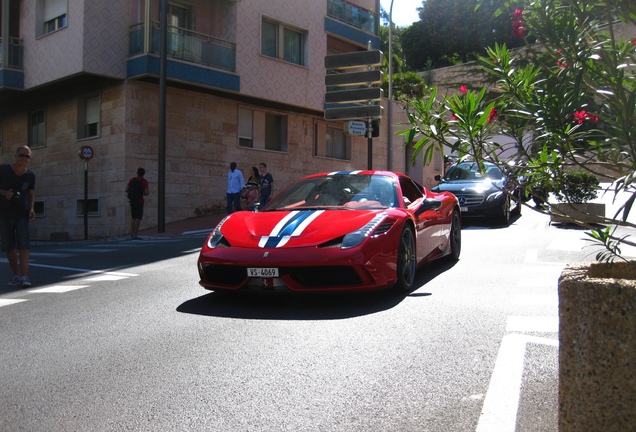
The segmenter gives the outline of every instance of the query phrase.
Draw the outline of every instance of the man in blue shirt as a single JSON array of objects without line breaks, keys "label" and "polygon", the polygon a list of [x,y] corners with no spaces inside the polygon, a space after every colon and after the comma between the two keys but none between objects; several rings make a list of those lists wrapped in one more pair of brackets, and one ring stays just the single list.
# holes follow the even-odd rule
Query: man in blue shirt
[{"label": "man in blue shirt", "polygon": [[226,214],[234,213],[232,208],[234,205],[234,211],[241,211],[240,194],[241,191],[245,186],[244,178],[242,172],[237,167],[237,162],[231,162],[228,174],[227,191],[226,195],[227,201]]}]

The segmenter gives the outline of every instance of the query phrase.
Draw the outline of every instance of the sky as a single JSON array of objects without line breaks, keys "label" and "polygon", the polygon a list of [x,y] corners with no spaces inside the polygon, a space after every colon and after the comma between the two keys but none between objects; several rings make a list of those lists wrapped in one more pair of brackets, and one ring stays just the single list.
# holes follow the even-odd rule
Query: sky
[{"label": "sky", "polygon": [[[422,6],[422,0],[393,0],[393,11],[392,15],[394,26],[398,26],[403,27],[411,25],[414,22],[419,20],[417,9]],[[391,0],[381,0],[380,2],[382,7],[386,10],[387,14],[389,13],[391,5]]]}]

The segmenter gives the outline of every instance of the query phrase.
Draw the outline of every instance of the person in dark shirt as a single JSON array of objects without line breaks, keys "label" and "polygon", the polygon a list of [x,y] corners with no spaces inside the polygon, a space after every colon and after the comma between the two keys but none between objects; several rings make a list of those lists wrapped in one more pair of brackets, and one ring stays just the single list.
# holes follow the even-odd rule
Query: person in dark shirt
[{"label": "person in dark shirt", "polygon": [[2,242],[2,250],[6,252],[9,265],[13,275],[7,285],[13,286],[30,287],[31,283],[28,276],[30,251],[30,240],[29,221],[35,217],[34,205],[35,197],[34,193],[36,176],[28,167],[32,157],[31,149],[27,146],[22,146],[17,149],[14,163],[0,165],[0,235]]}]

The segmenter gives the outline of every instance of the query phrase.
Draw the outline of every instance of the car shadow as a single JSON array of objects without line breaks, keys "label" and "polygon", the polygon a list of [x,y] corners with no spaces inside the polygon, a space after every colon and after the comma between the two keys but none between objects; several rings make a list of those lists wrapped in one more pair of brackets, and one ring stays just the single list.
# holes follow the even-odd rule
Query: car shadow
[{"label": "car shadow", "polygon": [[213,292],[187,301],[178,306],[176,310],[182,313],[216,317],[269,320],[337,320],[367,315],[387,310],[397,305],[406,297],[406,293],[402,294],[395,293],[390,290],[385,291],[354,293],[320,293],[229,293]]},{"label": "car shadow", "polygon": [[408,297],[414,298],[432,296],[430,292],[422,291],[425,286],[437,277],[454,266],[457,262],[447,259],[441,259],[425,265],[417,270],[415,282],[416,289],[412,292],[401,293],[391,289],[370,292],[348,293],[234,293],[213,292],[186,301],[177,307],[178,312],[197,315],[216,317],[269,320],[337,320],[368,315],[391,309]]},{"label": "car shadow", "polygon": [[514,214],[510,216],[510,222],[508,225],[504,224],[495,218],[486,218],[470,217],[466,217],[462,219],[462,229],[468,228],[475,229],[503,229],[507,228],[511,225],[518,221],[522,216],[519,214]]}]

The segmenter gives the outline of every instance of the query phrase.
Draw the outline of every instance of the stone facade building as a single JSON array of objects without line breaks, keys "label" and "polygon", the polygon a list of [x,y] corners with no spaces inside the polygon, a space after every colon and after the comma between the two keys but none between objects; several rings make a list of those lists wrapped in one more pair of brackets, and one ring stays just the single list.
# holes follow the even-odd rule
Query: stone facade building
[{"label": "stone facade building", "polygon": [[[275,180],[275,191],[301,176],[320,171],[367,169],[369,138],[343,135],[343,121],[324,120],[325,75],[324,58],[330,54],[379,48],[379,0],[264,0],[256,2],[229,0],[168,1],[167,8],[165,129],[161,123],[160,0],[0,0],[0,163],[11,163],[18,146],[28,144],[33,150],[32,170],[36,173],[36,219],[31,226],[33,240],[97,238],[126,235],[130,222],[130,210],[124,191],[127,181],[143,166],[150,183],[142,229],[223,209],[225,205],[226,175],[231,161],[236,161],[246,177],[251,167],[265,161]],[[388,150],[389,121],[382,118],[379,137],[372,139],[372,169],[390,169],[405,172],[429,187],[441,168],[441,161],[429,167],[409,163],[410,155],[400,137],[394,137]],[[406,121],[401,106],[394,107],[392,124]],[[94,154],[88,161],[80,158],[80,149],[90,147]]]}]

